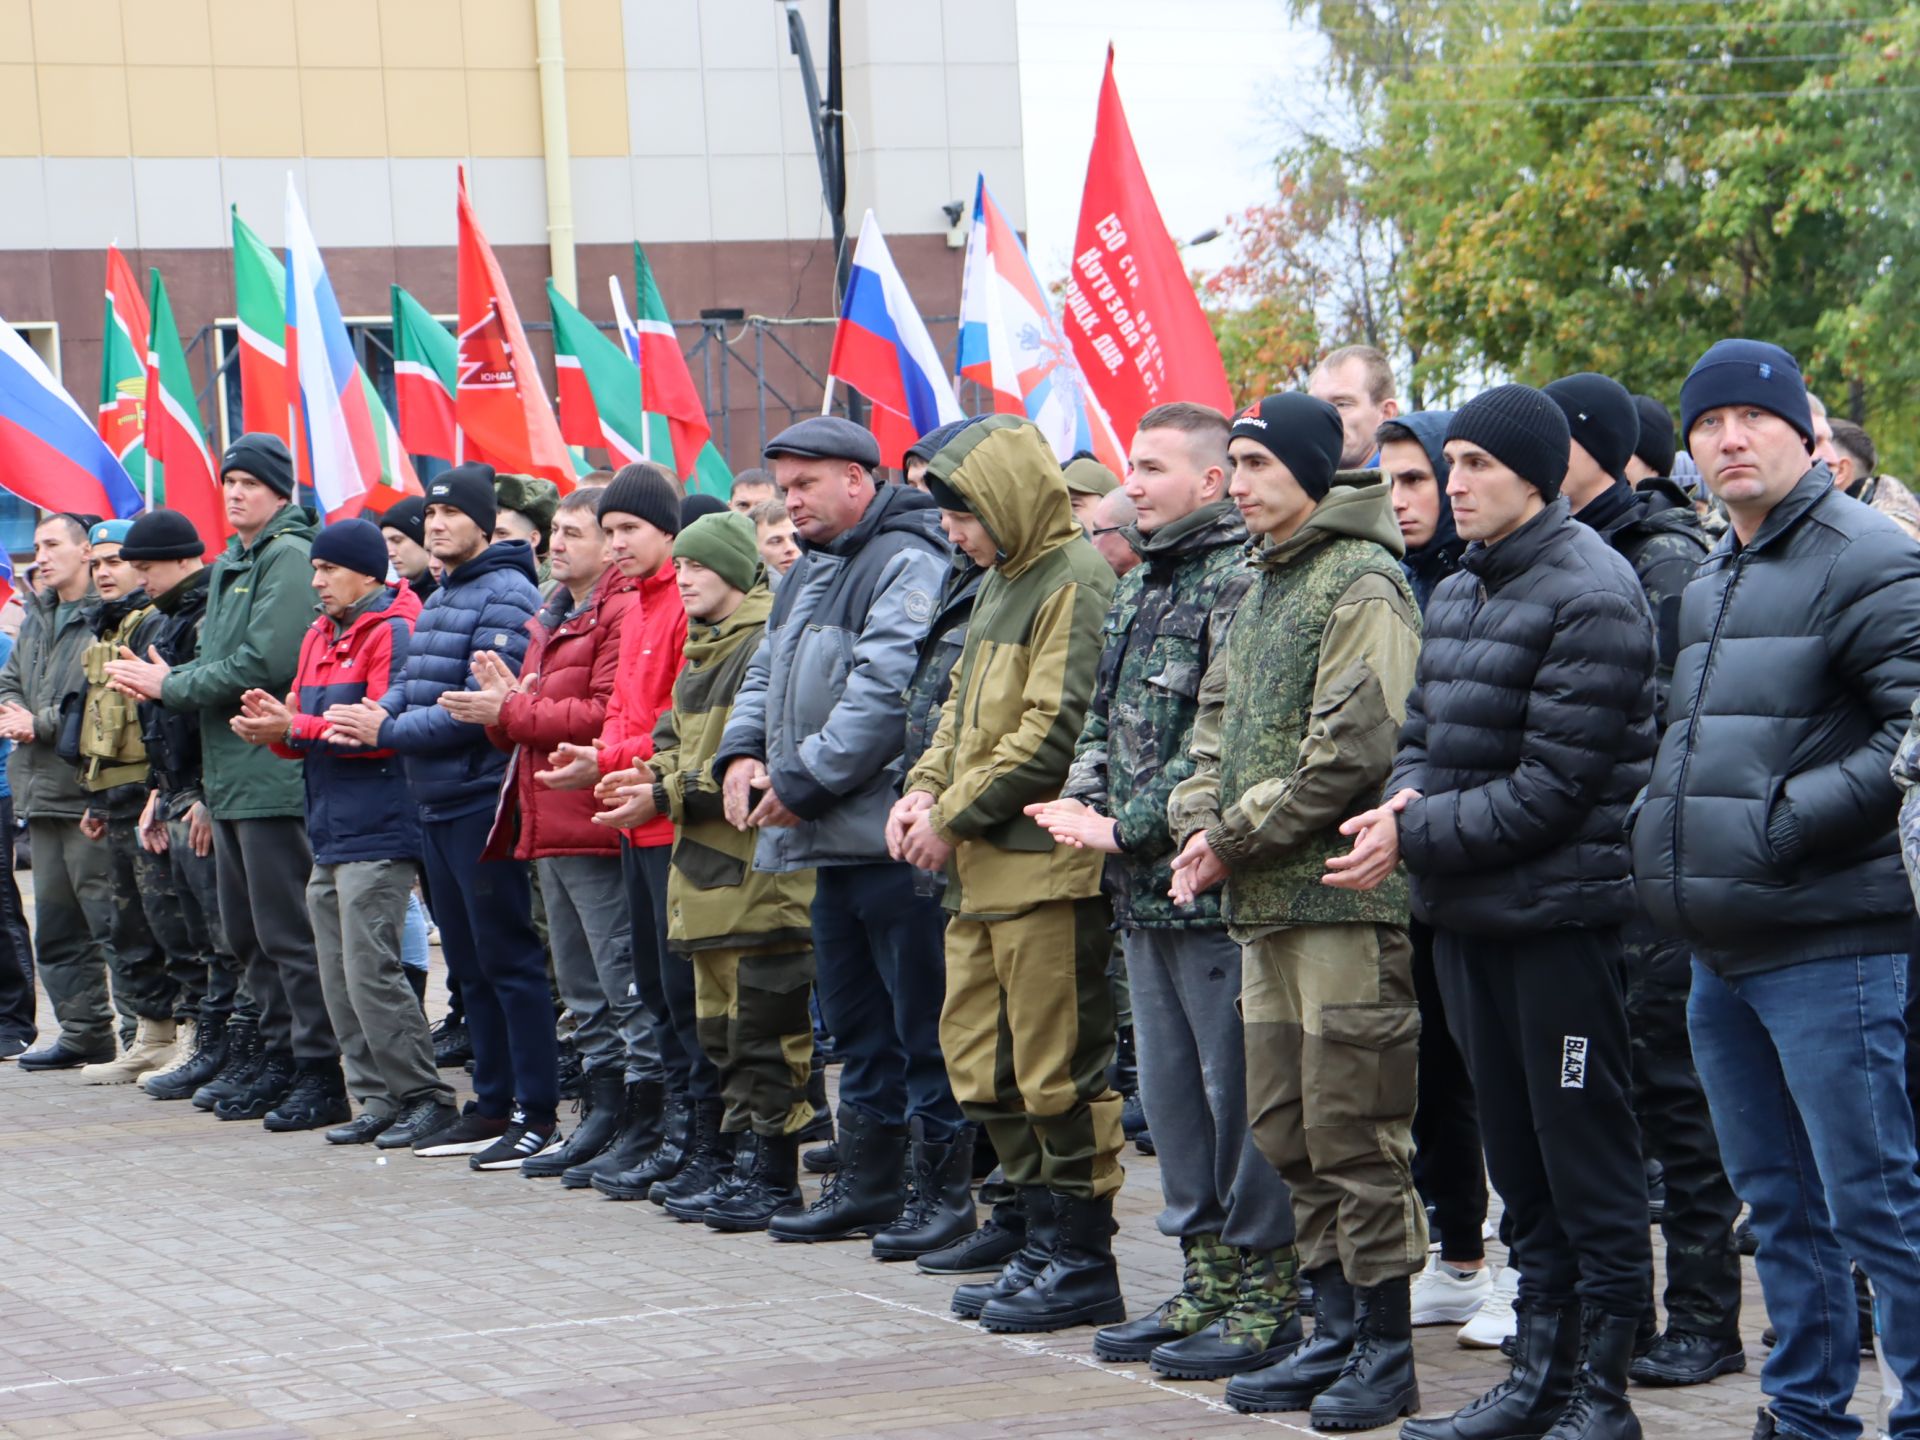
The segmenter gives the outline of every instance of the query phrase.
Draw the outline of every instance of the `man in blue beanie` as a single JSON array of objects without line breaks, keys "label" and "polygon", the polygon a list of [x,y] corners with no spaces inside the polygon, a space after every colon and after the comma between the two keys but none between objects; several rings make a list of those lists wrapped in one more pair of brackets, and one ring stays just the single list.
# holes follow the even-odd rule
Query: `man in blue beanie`
[{"label": "man in blue beanie", "polygon": [[1920,1186],[1905,1075],[1903,1014],[1913,909],[1897,838],[1898,791],[1888,770],[1920,686],[1920,553],[1891,520],[1841,494],[1814,452],[1813,412],[1795,358],[1778,346],[1737,338],[1710,347],[1682,385],[1682,436],[1709,490],[1725,504],[1732,526],[1685,591],[1667,727],[1632,834],[1635,880],[1650,917],[1694,947],[1688,1027],[1730,1180],[1751,1208],[1763,1294],[1779,1338],[1761,1373],[1770,1402],[1754,1435],[1822,1437],[1855,1433],[1845,1416],[1857,1377],[1861,1339],[1848,1260],[1868,1274],[1877,1300],[1885,1361],[1903,1390],[1887,1428],[1894,1435],[1920,1434]]}]

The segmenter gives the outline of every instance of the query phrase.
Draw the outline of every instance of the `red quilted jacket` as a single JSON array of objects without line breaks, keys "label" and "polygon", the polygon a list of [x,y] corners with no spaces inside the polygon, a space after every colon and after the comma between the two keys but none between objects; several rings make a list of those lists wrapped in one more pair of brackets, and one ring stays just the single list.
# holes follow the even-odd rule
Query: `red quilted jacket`
[{"label": "red quilted jacket", "polygon": [[[626,621],[621,635],[618,672],[601,736],[600,768],[603,774],[628,768],[652,758],[654,724],[671,705],[673,686],[683,666],[688,627],[671,564],[638,582],[638,604]],[[664,815],[624,833],[631,843],[642,848],[673,843],[672,822]]]}]

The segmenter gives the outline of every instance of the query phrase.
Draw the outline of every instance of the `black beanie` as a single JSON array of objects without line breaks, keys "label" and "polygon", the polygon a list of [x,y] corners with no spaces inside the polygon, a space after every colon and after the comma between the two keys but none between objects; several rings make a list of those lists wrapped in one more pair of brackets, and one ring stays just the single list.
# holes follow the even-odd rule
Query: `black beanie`
[{"label": "black beanie", "polygon": [[685,497],[680,503],[680,525],[682,530],[704,515],[725,511],[730,508],[725,501],[708,494],[693,494]]},{"label": "black beanie", "polygon": [[425,501],[419,496],[408,496],[391,505],[379,515],[378,524],[384,529],[391,528],[399,531],[414,544],[424,546],[424,519]]},{"label": "black beanie", "polygon": [[1555,381],[1545,387],[1543,392],[1559,405],[1567,421],[1571,439],[1580,443],[1604,472],[1625,483],[1627,462],[1632,458],[1639,439],[1639,416],[1631,393],[1610,377],[1592,372],[1581,372]]},{"label": "black beanie", "polygon": [[1245,410],[1232,424],[1229,439],[1246,438],[1256,441],[1282,462],[1311,499],[1317,503],[1327,495],[1344,447],[1344,428],[1338,411],[1330,404],[1300,391],[1271,395]]},{"label": "black beanie", "polygon": [[242,470],[254,476],[284,498],[292,498],[295,484],[293,462],[286,443],[277,436],[262,432],[248,432],[234,439],[223,454],[219,474],[223,481],[229,470]]},{"label": "black beanie", "polygon": [[661,467],[647,462],[636,462],[621,468],[604,488],[597,505],[597,518],[603,521],[612,512],[631,514],[647,522],[667,535],[677,535],[681,525],[681,497],[674,483]]},{"label": "black beanie", "polygon": [[470,462],[447,469],[428,483],[424,505],[444,505],[457,509],[472,519],[486,537],[491,538],[497,521],[496,475],[493,467],[484,463]]},{"label": "black beanie", "polygon": [[180,512],[163,508],[144,512],[134,520],[121,546],[121,557],[127,560],[152,561],[188,559],[202,556],[206,547],[190,519]]},{"label": "black beanie", "polygon": [[353,517],[334,521],[321,529],[311,543],[310,558],[314,561],[322,561],[384,581],[389,570],[389,553],[379,527],[364,518]]},{"label": "black beanie", "polygon": [[1481,393],[1456,411],[1445,436],[1448,441],[1460,439],[1478,446],[1526,480],[1550,503],[1558,498],[1567,470],[1571,436],[1566,416],[1556,401],[1540,391],[1524,385],[1508,384]]},{"label": "black beanie", "polygon": [[1701,413],[1727,405],[1751,405],[1782,417],[1799,432],[1809,452],[1815,447],[1811,407],[1797,360],[1786,350],[1770,343],[1740,338],[1717,341],[1695,364],[1681,386],[1682,434],[1688,441]]},{"label": "black beanie", "polygon": [[1634,402],[1640,419],[1640,434],[1634,453],[1660,477],[1671,476],[1677,447],[1673,417],[1665,405],[1655,398],[1647,395],[1634,395]]}]

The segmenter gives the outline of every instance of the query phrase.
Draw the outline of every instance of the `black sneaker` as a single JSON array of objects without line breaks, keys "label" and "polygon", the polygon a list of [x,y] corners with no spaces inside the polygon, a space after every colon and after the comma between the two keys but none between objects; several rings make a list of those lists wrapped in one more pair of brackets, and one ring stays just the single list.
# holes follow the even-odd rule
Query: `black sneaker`
[{"label": "black sneaker", "polygon": [[353,1112],[337,1060],[328,1068],[300,1070],[288,1090],[262,1118],[265,1130],[281,1133],[344,1126],[353,1121]]},{"label": "black sneaker", "polygon": [[474,1154],[485,1149],[508,1131],[508,1119],[482,1116],[477,1111],[475,1102],[469,1102],[467,1109],[442,1128],[415,1141],[412,1148],[415,1155],[434,1158]]},{"label": "black sneaker", "polygon": [[444,1018],[431,1032],[434,1049],[434,1060],[437,1068],[460,1068],[472,1059],[472,1049],[465,1020],[450,1015]]},{"label": "black sneaker", "polygon": [[354,1145],[370,1143],[393,1125],[393,1117],[378,1115],[371,1112],[363,1112],[360,1116],[345,1124],[328,1130],[324,1137],[327,1143],[334,1145]]},{"label": "black sneaker", "polygon": [[403,1109],[389,1128],[380,1133],[373,1143],[379,1150],[410,1148],[422,1140],[450,1128],[460,1117],[460,1111],[452,1104],[429,1098],[417,1101]]},{"label": "black sneaker", "polygon": [[556,1120],[529,1123],[524,1112],[516,1107],[509,1128],[492,1144],[470,1155],[470,1168],[477,1171],[492,1171],[517,1169],[526,1161],[561,1143],[562,1138]]}]

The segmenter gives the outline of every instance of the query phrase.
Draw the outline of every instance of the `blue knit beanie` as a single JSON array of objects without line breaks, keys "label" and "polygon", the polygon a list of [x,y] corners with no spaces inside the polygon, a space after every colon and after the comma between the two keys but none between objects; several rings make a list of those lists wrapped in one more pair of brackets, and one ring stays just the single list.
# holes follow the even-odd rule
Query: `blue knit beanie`
[{"label": "blue knit beanie", "polygon": [[1700,416],[1711,409],[1733,405],[1751,405],[1782,417],[1800,433],[1810,452],[1814,442],[1811,409],[1802,374],[1794,357],[1787,350],[1770,343],[1740,338],[1717,341],[1695,364],[1681,386],[1682,436],[1690,443],[1691,432]]}]

